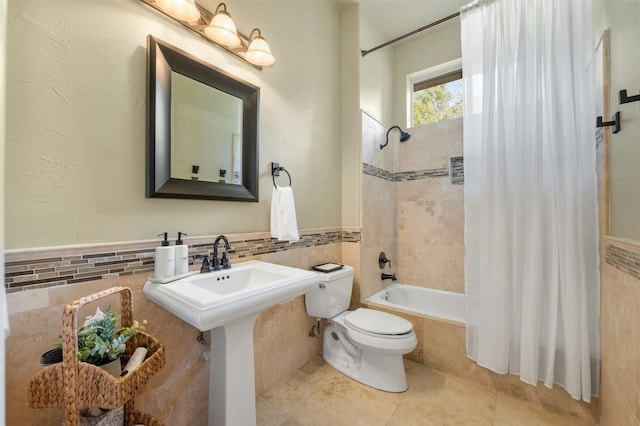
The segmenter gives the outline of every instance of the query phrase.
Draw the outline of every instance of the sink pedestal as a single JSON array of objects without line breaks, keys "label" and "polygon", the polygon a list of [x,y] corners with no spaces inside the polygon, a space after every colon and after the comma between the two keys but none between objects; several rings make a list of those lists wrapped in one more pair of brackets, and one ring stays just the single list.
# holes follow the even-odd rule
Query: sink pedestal
[{"label": "sink pedestal", "polygon": [[253,328],[259,313],[257,313],[211,330],[210,382],[209,391],[209,426],[232,426],[236,425],[251,426],[256,424],[256,411],[253,344]]}]

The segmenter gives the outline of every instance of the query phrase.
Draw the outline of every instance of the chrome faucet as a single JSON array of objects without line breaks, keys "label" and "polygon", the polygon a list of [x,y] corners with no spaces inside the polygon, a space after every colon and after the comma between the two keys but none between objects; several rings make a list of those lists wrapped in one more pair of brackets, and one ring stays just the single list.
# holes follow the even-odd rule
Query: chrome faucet
[{"label": "chrome faucet", "polygon": [[[226,236],[220,234],[215,240],[213,245],[213,249],[212,270],[216,271],[223,269],[231,269],[231,264],[228,257],[227,253],[233,253],[234,251]],[[223,254],[221,259],[218,258],[218,243],[222,240],[224,243],[225,252]]]}]

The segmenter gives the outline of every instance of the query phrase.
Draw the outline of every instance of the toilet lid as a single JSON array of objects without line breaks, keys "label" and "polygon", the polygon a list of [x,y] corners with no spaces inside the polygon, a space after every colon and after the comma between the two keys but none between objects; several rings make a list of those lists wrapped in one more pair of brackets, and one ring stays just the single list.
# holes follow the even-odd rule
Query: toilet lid
[{"label": "toilet lid", "polygon": [[357,329],[370,333],[384,335],[401,335],[406,334],[412,331],[412,323],[395,315],[376,310],[360,308],[345,316],[344,320],[347,324]]}]

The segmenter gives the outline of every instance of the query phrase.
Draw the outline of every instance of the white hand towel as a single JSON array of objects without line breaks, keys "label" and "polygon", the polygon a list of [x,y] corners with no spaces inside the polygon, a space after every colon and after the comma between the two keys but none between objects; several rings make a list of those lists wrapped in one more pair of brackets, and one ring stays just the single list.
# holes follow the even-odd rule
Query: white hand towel
[{"label": "white hand towel", "polygon": [[285,241],[292,242],[299,241],[299,236],[293,194],[291,187],[286,187],[274,186],[272,193],[271,210],[271,237],[276,238],[280,241]]}]

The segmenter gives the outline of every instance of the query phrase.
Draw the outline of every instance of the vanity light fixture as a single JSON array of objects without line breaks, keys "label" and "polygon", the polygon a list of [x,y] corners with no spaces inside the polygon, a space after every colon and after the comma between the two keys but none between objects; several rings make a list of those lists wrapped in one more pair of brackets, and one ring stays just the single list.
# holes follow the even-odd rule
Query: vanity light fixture
[{"label": "vanity light fixture", "polygon": [[241,46],[241,41],[237,33],[236,27],[229,13],[227,12],[225,3],[220,3],[215,10],[214,15],[207,27],[205,27],[204,32],[207,37],[219,44],[230,47]]},{"label": "vanity light fixture", "polygon": [[224,3],[219,3],[213,14],[194,0],[139,0],[149,6],[174,19],[185,27],[198,34],[207,40],[217,45],[259,69],[274,63],[275,59],[271,52],[270,48],[258,28],[252,30],[249,37],[238,31]]},{"label": "vanity light fixture", "polygon": [[267,66],[271,65],[276,61],[272,54],[269,46],[264,38],[262,37],[259,28],[254,28],[249,35],[250,43],[245,54],[245,59],[252,64],[260,66]]},{"label": "vanity light fixture", "polygon": [[200,12],[196,6],[194,0],[156,0],[156,4],[163,12],[176,19],[190,23],[198,24],[197,23],[201,16]]}]

